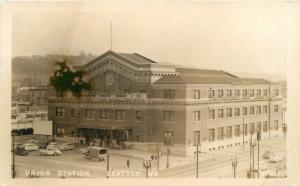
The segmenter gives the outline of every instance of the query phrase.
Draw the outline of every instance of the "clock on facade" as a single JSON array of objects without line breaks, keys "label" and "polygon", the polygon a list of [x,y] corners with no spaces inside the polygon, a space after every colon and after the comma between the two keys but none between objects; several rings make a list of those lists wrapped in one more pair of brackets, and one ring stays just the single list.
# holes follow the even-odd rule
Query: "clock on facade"
[{"label": "clock on facade", "polygon": [[114,80],[114,76],[111,74],[106,74],[105,79],[105,84],[108,85],[108,86],[113,84]]}]

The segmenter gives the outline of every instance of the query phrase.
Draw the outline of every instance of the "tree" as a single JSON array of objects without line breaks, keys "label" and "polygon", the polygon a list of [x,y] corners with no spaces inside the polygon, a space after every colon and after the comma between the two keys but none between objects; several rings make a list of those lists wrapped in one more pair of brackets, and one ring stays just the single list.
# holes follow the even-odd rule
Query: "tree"
[{"label": "tree", "polygon": [[73,95],[77,98],[81,96],[81,92],[85,90],[90,90],[90,85],[85,75],[87,74],[84,71],[80,70],[71,70],[71,68],[67,65],[65,60],[64,60],[60,62],[56,61],[55,65],[57,68],[53,73],[53,74],[50,78],[50,84],[60,93],[62,93],[66,91],[71,91]]}]

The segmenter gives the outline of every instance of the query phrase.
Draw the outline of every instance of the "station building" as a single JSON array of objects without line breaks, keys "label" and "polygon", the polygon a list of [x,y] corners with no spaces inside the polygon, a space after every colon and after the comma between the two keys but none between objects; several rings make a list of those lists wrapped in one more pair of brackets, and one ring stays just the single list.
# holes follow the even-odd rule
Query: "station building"
[{"label": "station building", "polygon": [[264,79],[243,78],[221,70],[209,70],[190,68],[184,68],[169,64],[159,63],[136,53],[120,53],[109,51],[79,68],[87,72],[91,85],[91,90],[83,94],[80,98],[76,98],[67,93],[62,96],[58,97],[55,91],[49,92],[48,101],[48,118],[54,122],[54,133],[58,136],[74,136],[82,143],[88,143],[95,140],[104,141],[116,140],[117,142],[130,141],[135,149],[159,151],[165,151],[164,143],[168,142],[171,146],[171,153],[185,156],[189,154],[190,149],[195,147],[197,143],[210,149],[227,147],[242,140],[249,140],[249,135],[261,130],[264,138],[271,138],[282,128],[282,98],[280,85]]}]

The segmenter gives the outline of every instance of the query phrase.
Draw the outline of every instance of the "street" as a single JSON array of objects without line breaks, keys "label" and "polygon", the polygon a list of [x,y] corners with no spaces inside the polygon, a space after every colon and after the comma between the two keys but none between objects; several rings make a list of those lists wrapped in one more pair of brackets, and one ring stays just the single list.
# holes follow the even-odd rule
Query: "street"
[{"label": "street", "polygon": [[[60,178],[75,177],[102,178],[106,178],[107,172],[107,161],[94,162],[85,158],[79,153],[79,149],[77,148],[70,151],[64,151],[61,156],[40,156],[38,151],[31,151],[28,156],[15,156],[16,160],[16,178],[33,177],[49,177],[53,178],[62,177]],[[220,151],[209,152],[213,158],[199,161],[198,176],[200,178],[233,178],[233,174],[232,159],[237,157],[236,178],[245,178],[250,165],[249,154],[250,156],[249,147],[247,144],[244,150],[240,147],[236,147],[232,149],[227,149]],[[126,156],[126,151],[122,150],[115,150],[110,154],[109,169],[111,171],[118,171],[117,173],[109,175],[112,177],[145,177],[145,170],[143,167],[143,158]],[[174,157],[169,158],[171,167],[162,169],[161,167],[165,167],[166,159],[164,155],[161,159],[160,170],[157,175],[152,177],[167,178],[171,177],[178,178],[183,178],[185,177],[196,178],[196,161],[192,159],[184,161]],[[269,140],[261,141],[260,150],[260,168],[264,164],[268,164],[269,169],[274,169],[279,163],[270,163],[262,158],[263,152],[266,150],[270,150],[277,153],[286,154],[286,145],[284,140],[279,139],[268,141]],[[255,152],[255,169],[257,169],[257,146]],[[152,166],[152,172],[157,170],[155,161]],[[126,166],[129,159],[129,168]],[[283,163],[285,166],[285,160]]]}]

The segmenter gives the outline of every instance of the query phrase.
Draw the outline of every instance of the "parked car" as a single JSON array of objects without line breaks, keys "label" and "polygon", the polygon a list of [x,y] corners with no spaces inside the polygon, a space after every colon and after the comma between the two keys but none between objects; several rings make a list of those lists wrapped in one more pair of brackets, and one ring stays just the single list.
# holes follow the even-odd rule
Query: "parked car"
[{"label": "parked car", "polygon": [[74,143],[63,143],[55,142],[51,142],[47,145],[47,149],[57,149],[62,151],[71,150],[75,148],[75,147]]},{"label": "parked car", "polygon": [[35,151],[39,149],[39,146],[35,144],[31,143],[26,143],[22,145],[26,151]]},{"label": "parked car", "polygon": [[43,156],[54,156],[61,155],[62,152],[60,150],[56,149],[41,149],[40,151],[40,155]]},{"label": "parked car", "polygon": [[57,142],[51,142],[47,145],[46,149],[57,149],[61,150],[61,143]]},{"label": "parked car", "polygon": [[31,140],[27,140],[26,143],[30,143],[38,145],[41,143],[39,141],[34,139],[29,139]]},{"label": "parked car", "polygon": [[274,163],[282,161],[284,158],[284,156],[280,154],[276,154],[271,156],[270,155],[269,162]]},{"label": "parked car", "polygon": [[63,151],[69,150],[73,150],[75,148],[75,144],[73,143],[62,143],[60,149],[61,150],[65,150]]},{"label": "parked car", "polygon": [[270,165],[268,163],[264,162],[263,161],[260,165],[260,169],[261,171],[265,171],[269,169]]},{"label": "parked car", "polygon": [[17,155],[23,156],[27,156],[28,155],[28,151],[26,151],[24,147],[20,146],[18,146],[14,149],[14,153]]},{"label": "parked car", "polygon": [[89,147],[82,147],[84,148],[80,148],[79,151],[82,155],[86,155],[88,151]]},{"label": "parked car", "polygon": [[263,155],[263,159],[270,159],[270,157],[272,154],[272,152],[268,150],[266,150]]},{"label": "parked car", "polygon": [[88,150],[86,154],[86,158],[89,159],[93,160],[104,161],[106,159],[107,153],[107,149],[105,148],[94,146],[92,146],[88,148]]}]

